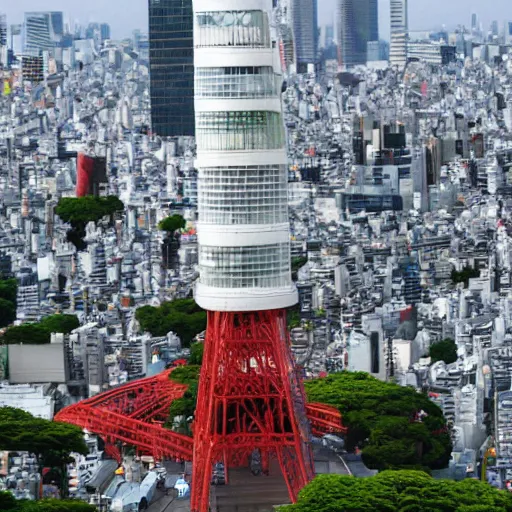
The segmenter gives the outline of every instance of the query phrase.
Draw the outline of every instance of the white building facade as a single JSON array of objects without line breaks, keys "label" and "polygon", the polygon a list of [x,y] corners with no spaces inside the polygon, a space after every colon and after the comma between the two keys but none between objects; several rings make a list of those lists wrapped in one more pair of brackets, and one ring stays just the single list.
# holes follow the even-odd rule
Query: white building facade
[{"label": "white building facade", "polygon": [[198,232],[200,277],[195,290],[196,301],[203,308],[212,311],[257,311],[289,307],[297,302],[297,293],[290,274],[290,243],[287,198],[287,162],[282,114],[280,64],[278,50],[274,47],[270,27],[272,0],[194,0],[194,24],[195,106],[198,182]]},{"label": "white building facade", "polygon": [[405,67],[407,61],[408,31],[408,0],[390,0],[390,21],[391,25],[390,30],[390,54],[389,58],[391,66],[397,66],[401,68]]}]

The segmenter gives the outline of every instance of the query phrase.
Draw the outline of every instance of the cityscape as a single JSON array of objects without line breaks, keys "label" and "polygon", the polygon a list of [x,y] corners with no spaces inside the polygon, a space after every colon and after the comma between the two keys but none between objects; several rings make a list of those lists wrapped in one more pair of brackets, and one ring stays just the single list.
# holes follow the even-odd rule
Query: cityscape
[{"label": "cityscape", "polygon": [[30,7],[0,6],[0,512],[512,512],[512,9],[485,6],[426,13],[420,27],[417,1],[392,0],[144,0],[145,18],[125,27],[126,12],[97,8],[92,18],[77,20],[78,2],[56,11],[49,0]]}]

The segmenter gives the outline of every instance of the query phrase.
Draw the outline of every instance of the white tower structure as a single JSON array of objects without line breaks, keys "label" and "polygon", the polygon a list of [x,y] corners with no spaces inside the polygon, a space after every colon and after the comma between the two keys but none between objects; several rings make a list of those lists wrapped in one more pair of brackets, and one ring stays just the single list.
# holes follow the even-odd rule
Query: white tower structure
[{"label": "white tower structure", "polygon": [[297,291],[291,279],[289,228],[287,198],[287,162],[282,114],[280,64],[278,50],[272,42],[270,19],[272,8],[272,0],[194,0],[194,27],[195,103],[198,181],[198,230],[200,278],[196,286],[195,297],[198,304],[208,311],[244,312],[286,308],[297,302]]},{"label": "white tower structure", "polygon": [[408,0],[390,0],[390,21],[391,25],[390,30],[390,64],[393,66],[405,67],[407,60],[408,34]]}]

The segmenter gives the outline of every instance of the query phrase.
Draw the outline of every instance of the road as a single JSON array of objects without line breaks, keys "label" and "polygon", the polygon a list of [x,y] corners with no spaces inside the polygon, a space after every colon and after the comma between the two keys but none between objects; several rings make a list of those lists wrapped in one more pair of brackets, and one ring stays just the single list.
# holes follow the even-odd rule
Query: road
[{"label": "road", "polygon": [[[216,512],[273,512],[276,505],[289,503],[288,492],[277,462],[271,463],[271,472],[269,478],[263,475],[256,477],[251,474],[248,468],[240,468],[229,470],[229,486],[211,486],[211,498],[212,510]],[[314,446],[315,469],[317,474],[349,474],[348,468],[340,458],[331,451],[319,446]],[[155,502],[148,508],[147,512],[190,512],[189,500],[176,499],[174,495],[169,497],[159,493]],[[170,463],[165,465],[169,471],[179,473],[181,466]]]}]

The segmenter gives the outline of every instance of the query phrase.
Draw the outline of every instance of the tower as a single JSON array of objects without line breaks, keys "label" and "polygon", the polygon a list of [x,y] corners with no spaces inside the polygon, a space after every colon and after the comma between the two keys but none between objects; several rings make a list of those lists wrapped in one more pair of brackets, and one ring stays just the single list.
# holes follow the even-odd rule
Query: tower
[{"label": "tower", "polygon": [[292,501],[314,474],[309,441],[309,427],[305,418],[304,393],[292,361],[288,343],[285,308],[297,303],[297,292],[291,279],[289,230],[287,204],[287,175],[284,131],[281,110],[278,48],[273,46],[270,30],[271,0],[194,0],[194,28],[195,98],[198,186],[198,231],[200,276],[195,291],[196,302],[209,312],[194,428],[193,484],[191,508],[193,512],[208,511],[212,465],[222,461],[226,468],[247,465],[252,453],[259,451],[264,472],[273,457],[279,461]]},{"label": "tower", "polygon": [[365,65],[367,61],[367,50],[368,42],[373,41],[378,41],[378,4],[377,0],[338,0],[338,41],[340,46],[341,52],[342,63],[348,67],[359,65]]},{"label": "tower", "polygon": [[163,137],[194,136],[194,90],[192,0],[149,0],[149,54],[150,76],[151,116],[153,132]]},{"label": "tower", "polygon": [[390,0],[390,21],[391,25],[390,30],[391,37],[390,48],[390,64],[404,69],[407,59],[408,27],[408,7],[407,0]]}]

